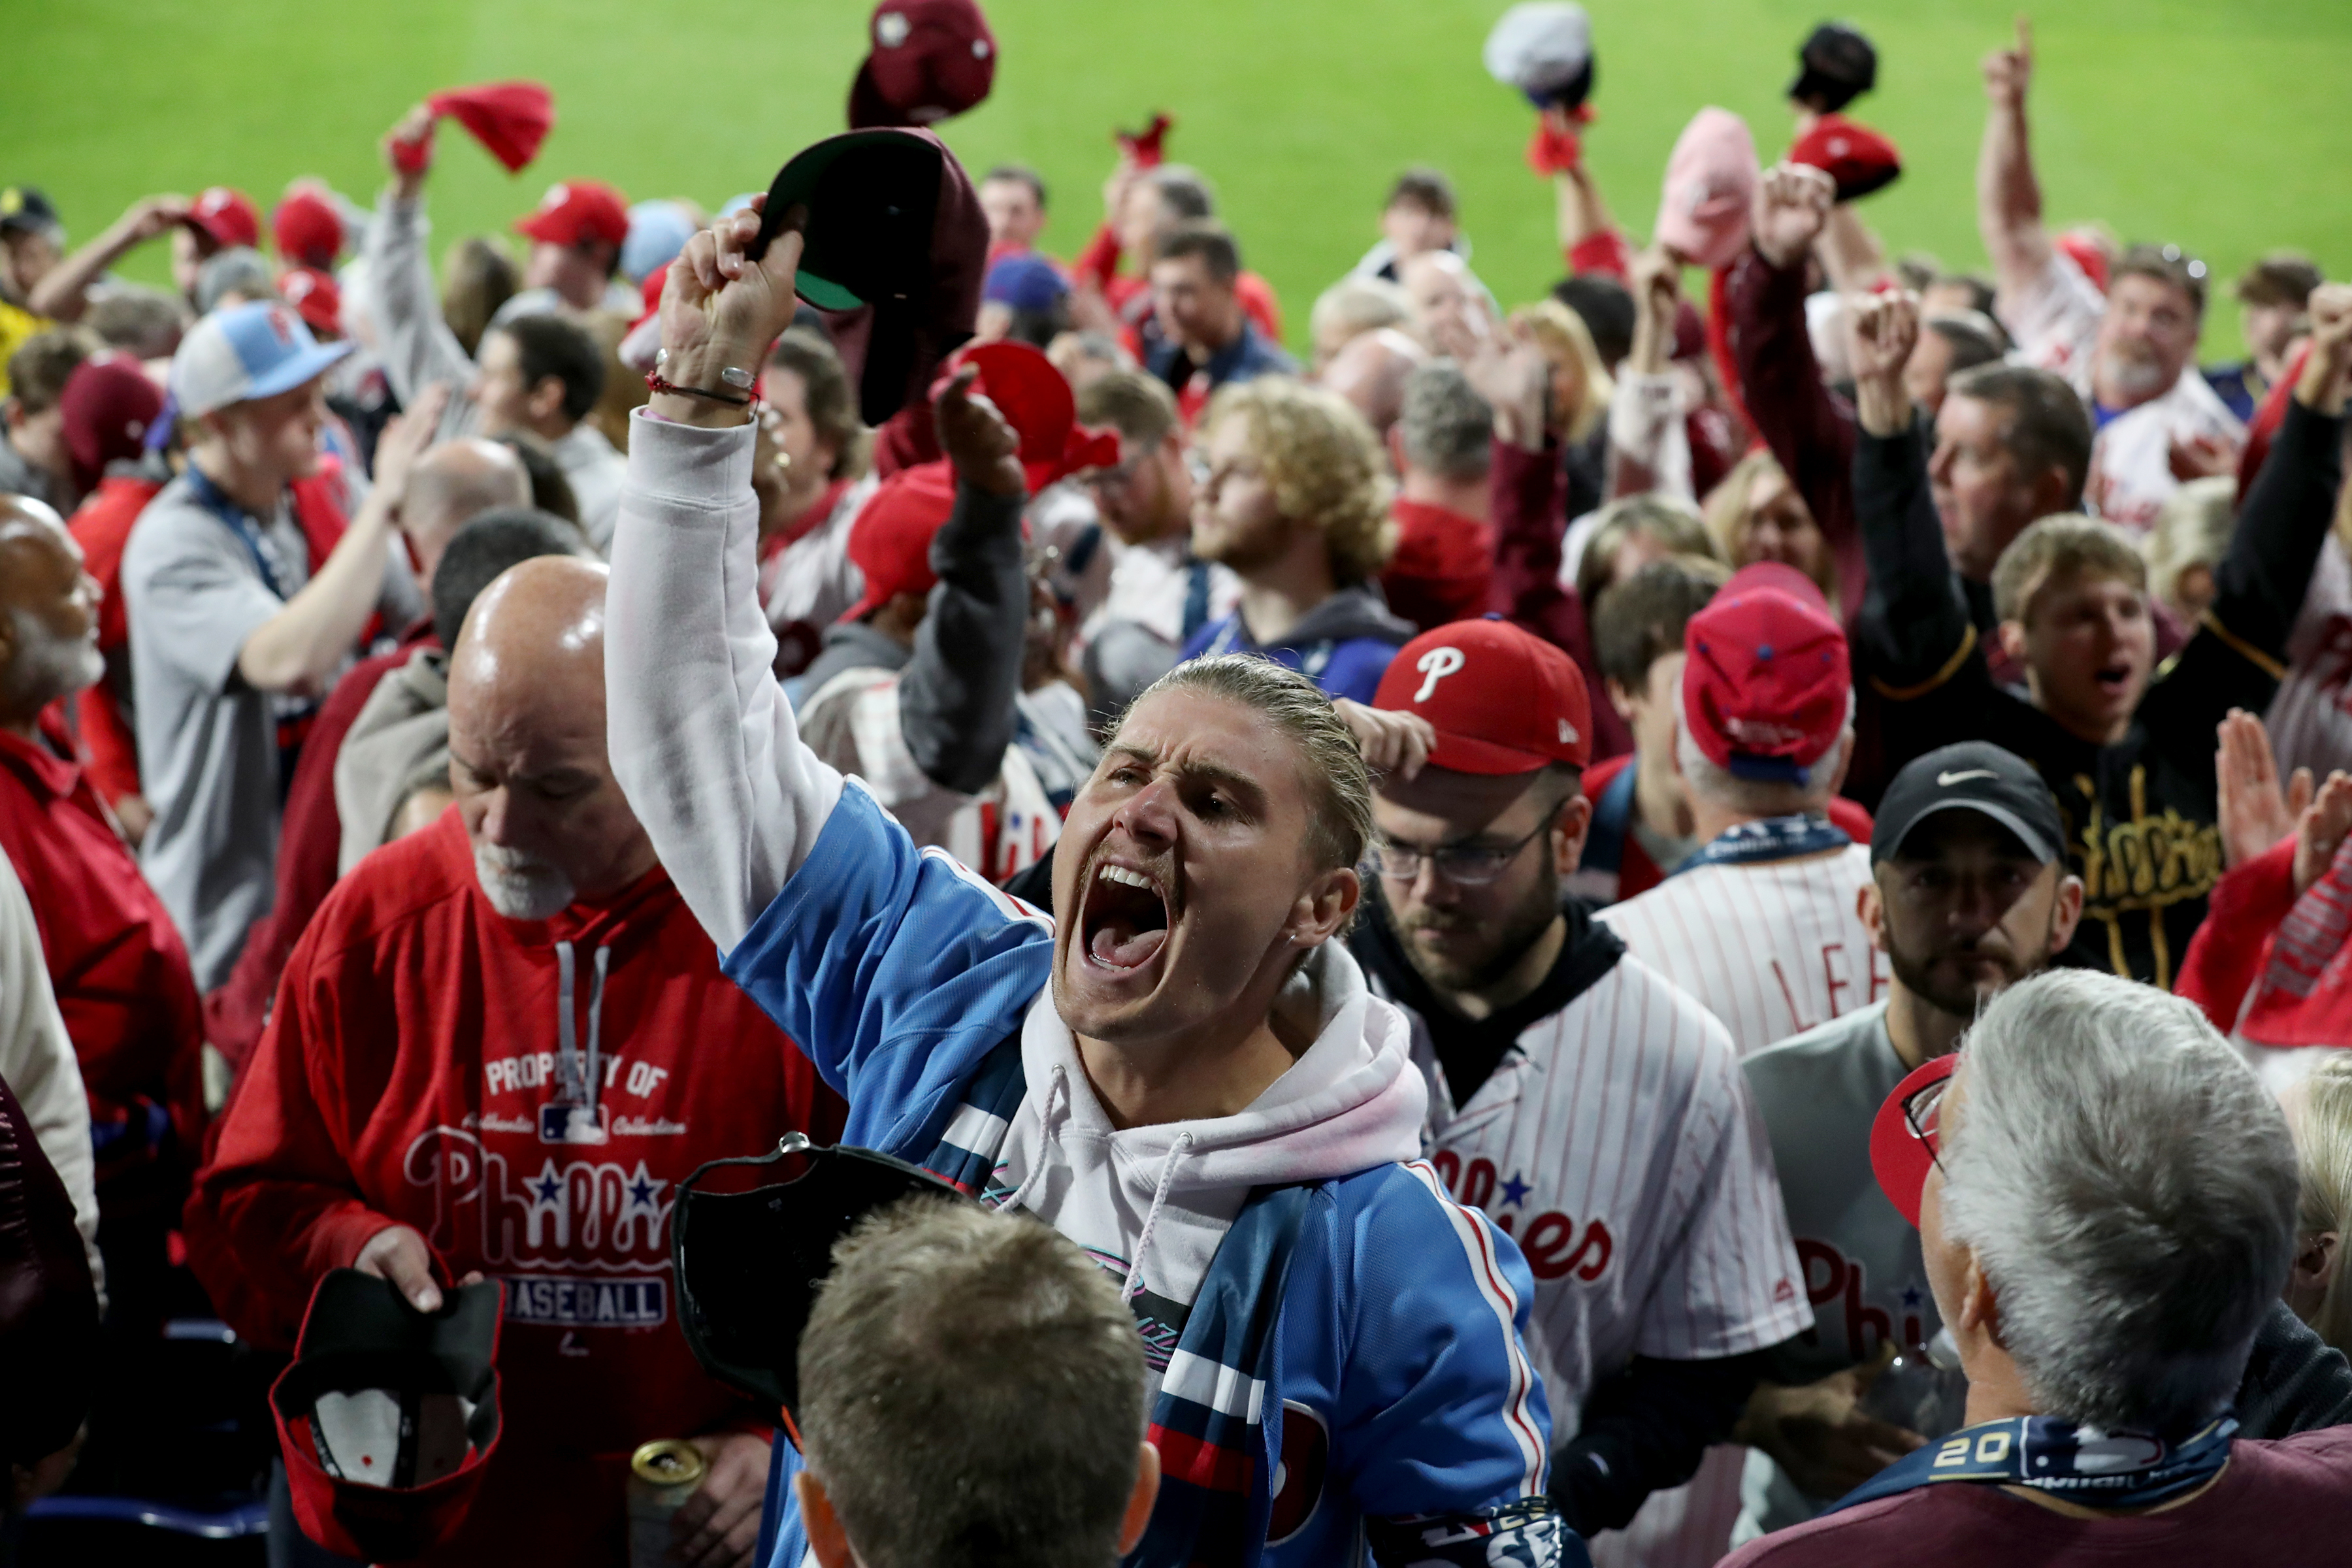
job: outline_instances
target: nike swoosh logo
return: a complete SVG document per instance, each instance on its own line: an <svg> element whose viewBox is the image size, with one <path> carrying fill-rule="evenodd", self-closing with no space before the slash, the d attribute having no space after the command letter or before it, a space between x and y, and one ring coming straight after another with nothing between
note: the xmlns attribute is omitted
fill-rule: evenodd
<svg viewBox="0 0 2352 1568"><path fill-rule="evenodd" d="M1998 773L1991 770L1968 770L1957 772L1940 773L1936 779L1940 787L1948 787L1973 779L1998 779Z"/></svg>

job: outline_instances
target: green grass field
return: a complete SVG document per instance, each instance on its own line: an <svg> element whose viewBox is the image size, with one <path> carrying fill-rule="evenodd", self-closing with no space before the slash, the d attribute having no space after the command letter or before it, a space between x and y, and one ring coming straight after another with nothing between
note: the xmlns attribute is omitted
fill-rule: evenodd
<svg viewBox="0 0 2352 1568"><path fill-rule="evenodd" d="M539 76L555 89L559 122L536 165L512 178L451 128L430 195L439 239L503 228L557 178L592 174L640 196L685 194L709 205L766 183L788 153L842 125L846 87L863 49L866 0L727 5L582 0L351 0L327 9L262 0L6 0L11 67L1 178L42 184L79 237L93 234L140 194L236 183L268 206L291 176L314 173L363 199L378 187L374 138L431 89L509 76ZM1164 108L1180 119L1171 153L1211 174L1247 257L1280 290L1296 342L1313 297L1370 243L1385 183L1407 162L1433 162L1458 182L1478 268L1507 302L1532 297L1559 275L1549 192L1520 163L1529 112L1483 72L1478 47L1507 0L1196 0L1183 5L989 0L1003 59L992 100L945 131L973 167L1016 157L1040 167L1055 193L1048 247L1070 255L1097 222L1112 130ZM2352 271L2352 9L2345 0L2071 0L2037 16L2036 149L2053 220L2104 219L2124 237L2179 240L2228 279L2262 249L2292 245L2339 278ZM1787 144L1786 86L1798 40L1831 7L1814 0L1590 0L1600 62L1590 161L1622 223L1645 237L1670 142L1696 108L1716 102L1745 115L1768 157ZM2007 0L1874 0L1846 11L1880 46L1880 86L1855 111L1895 138L1907 162L1903 181L1864 207L1894 250L1927 249L1955 267L1980 265L1970 193L1982 109L1976 61L2011 33ZM2225 303L2208 321L2208 355L2235 353L2236 314ZM125 268L132 277L163 277L160 246Z"/></svg>

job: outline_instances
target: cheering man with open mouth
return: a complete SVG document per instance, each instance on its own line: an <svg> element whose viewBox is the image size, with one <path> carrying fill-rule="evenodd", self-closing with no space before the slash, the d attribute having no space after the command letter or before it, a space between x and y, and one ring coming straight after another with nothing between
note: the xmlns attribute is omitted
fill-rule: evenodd
<svg viewBox="0 0 2352 1568"><path fill-rule="evenodd" d="M751 413L732 392L793 317L801 236L787 232L753 261L756 211L698 236L672 271L662 310L665 386L636 416L614 555L608 681L617 774L689 904L723 951L723 965L796 1040L851 1105L845 1140L914 1160L1001 1208L1024 1209L1080 1243L1120 1280L1145 1342L1162 1489L1136 1563L1349 1562L1365 1537L1381 1563L1582 1563L1584 1554L1543 1495L1549 1416L1521 1342L1532 1281L1515 1247L1416 1163L1426 1096L1401 1016L1370 993L1339 937L1355 914L1371 818L1369 778L1349 731L1311 682L1262 659L1224 657L1178 668L1136 701L1072 806L1055 853L1052 922L909 837L867 794L806 750L770 668L775 647L757 601ZM966 394L968 374L940 395L940 428L964 486L1013 459L1013 432ZM766 1562L796 1568L805 1549L788 1479L800 1460L786 1447L771 1479Z"/></svg>

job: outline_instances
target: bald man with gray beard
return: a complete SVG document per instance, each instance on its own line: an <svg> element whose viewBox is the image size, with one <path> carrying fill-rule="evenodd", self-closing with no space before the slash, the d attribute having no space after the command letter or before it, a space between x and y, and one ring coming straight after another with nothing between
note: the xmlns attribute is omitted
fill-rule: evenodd
<svg viewBox="0 0 2352 1568"><path fill-rule="evenodd" d="M687 1438L709 1468L673 1525L675 1560L734 1568L751 1557L769 1462L762 1412L703 1373L674 1323L668 1215L678 1184L703 1161L762 1150L794 1130L831 1142L839 1108L777 1026L719 969L715 947L680 898L614 777L606 751L604 564L552 556L510 567L475 600L449 663L452 807L430 826L370 855L327 898L294 951L278 1006L224 1124L189 1215L193 1266L240 1336L283 1348L321 1273L343 1266L386 1279L423 1311L439 1307L444 1283L492 1275L504 1281L502 1447L457 1534L431 1555L449 1568L497 1568L520 1562L619 1567L628 1456L652 1438ZM515 1205L533 1205L540 1223L517 1226Z"/></svg>

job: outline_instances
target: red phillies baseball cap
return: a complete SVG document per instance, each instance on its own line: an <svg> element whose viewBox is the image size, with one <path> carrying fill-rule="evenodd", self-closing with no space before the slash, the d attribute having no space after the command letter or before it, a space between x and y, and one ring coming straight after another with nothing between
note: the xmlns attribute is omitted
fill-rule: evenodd
<svg viewBox="0 0 2352 1568"><path fill-rule="evenodd" d="M1492 618L1453 623L1424 633L1400 648L1382 677L1372 706L1384 710L1416 713L1437 731L1430 764L1455 772L1487 775L1523 774L1556 763L1581 769L1591 761L1591 706L1586 684L1574 663L1563 650L1507 622Z"/></svg>
<svg viewBox="0 0 2352 1568"><path fill-rule="evenodd" d="M257 247L259 239L259 216L254 202L243 193L232 188L215 186L204 190L192 205L185 222L217 247Z"/></svg>
<svg viewBox="0 0 2352 1568"><path fill-rule="evenodd" d="M149 429L161 412L164 395L133 355L115 351L105 351L85 359L68 376L58 401L66 447L78 487L86 492L96 487L109 462L138 458Z"/></svg>
<svg viewBox="0 0 2352 1568"><path fill-rule="evenodd" d="M1116 466L1120 457L1117 435L1087 431L1076 424L1074 395L1066 377L1041 351L1024 342L997 342L964 348L945 367L950 377L963 364L972 364L980 373L972 391L989 398L1019 437L1018 452L1032 496L1068 474L1085 468Z"/></svg>
<svg viewBox="0 0 2352 1568"><path fill-rule="evenodd" d="M340 291L332 275L323 270L298 266L282 273L277 282L279 294L315 332L341 338Z"/></svg>
<svg viewBox="0 0 2352 1568"><path fill-rule="evenodd" d="M1851 201L1891 184L1901 174L1900 157L1894 144L1884 135L1836 113L1821 114L1808 132L1795 142L1789 155L1790 162L1822 169L1834 179L1838 202Z"/></svg>
<svg viewBox="0 0 2352 1568"><path fill-rule="evenodd" d="M403 1562L425 1557L450 1541L459 1530L502 1431L497 1357L505 1287L497 1281L446 1289L441 1310L420 1313L388 1280L344 1268L321 1278L302 1323L296 1357L269 1390L296 1521L309 1538L331 1552L369 1562Z"/></svg>
<svg viewBox="0 0 2352 1568"><path fill-rule="evenodd" d="M996 63L996 43L975 0L882 0L869 20L870 51L853 83L848 110L849 128L925 126L966 111L988 97Z"/></svg>
<svg viewBox="0 0 2352 1568"><path fill-rule="evenodd" d="M844 624L864 618L900 593L927 593L938 581L928 558L931 541L952 511L957 483L951 462L945 458L899 470L877 489L853 521L846 551L864 576L864 595L839 618Z"/></svg>
<svg viewBox="0 0 2352 1568"><path fill-rule="evenodd" d="M569 181L551 186L535 212L515 222L515 230L533 239L563 246L576 246L601 239L618 247L625 241L628 226L625 198L613 187L594 181Z"/></svg>
<svg viewBox="0 0 2352 1568"><path fill-rule="evenodd" d="M1692 735L1705 756L1740 777L1797 784L1835 742L1851 717L1851 681L1847 641L1818 587L1801 574L1780 563L1759 563L1739 570L1686 625L1682 703Z"/></svg>
<svg viewBox="0 0 2352 1568"><path fill-rule="evenodd" d="M314 191L303 188L288 196L277 208L271 219L274 245L286 264L324 271L331 268L343 247L345 235L341 218L332 204Z"/></svg>
<svg viewBox="0 0 2352 1568"><path fill-rule="evenodd" d="M1904 1110L1905 1103L1927 1087L1948 1079L1959 1062L1958 1052L1932 1058L1905 1077L1884 1102L1873 1121L1869 1153L1876 1180L1890 1202L1915 1228L1918 1226L1923 1184L1935 1162L1935 1152L1912 1129Z"/></svg>

